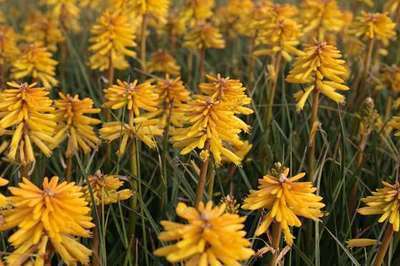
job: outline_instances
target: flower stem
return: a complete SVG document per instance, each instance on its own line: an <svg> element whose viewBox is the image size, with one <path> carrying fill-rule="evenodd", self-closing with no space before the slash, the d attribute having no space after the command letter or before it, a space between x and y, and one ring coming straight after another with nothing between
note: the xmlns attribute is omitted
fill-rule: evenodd
<svg viewBox="0 0 400 266"><path fill-rule="evenodd" d="M136 139L134 139L131 144L130 157L131 168L132 182L132 189L135 193L133 197L131 197L130 203L131 209L129 217L129 230L128 230L130 238L134 244L135 240L135 231L137 219L136 214L136 212L138 201L137 189L138 185L136 179L139 175L138 158L137 144Z"/></svg>
<svg viewBox="0 0 400 266"><path fill-rule="evenodd" d="M394 233L392 224L388 224L383 237L382 243L377 254L375 261L374 266L378 266L382 265L386 254L393 236L393 232Z"/></svg>
<svg viewBox="0 0 400 266"><path fill-rule="evenodd" d="M199 59L200 57L199 67L200 77L200 81L203 81L205 76L205 49L203 48L199 50Z"/></svg>
<svg viewBox="0 0 400 266"><path fill-rule="evenodd" d="M143 16L141 28L141 45L140 49L141 55L141 60L142 68L143 72L146 72L146 43L147 39L146 37L147 23L148 21L147 16L145 13Z"/></svg>
<svg viewBox="0 0 400 266"><path fill-rule="evenodd" d="M253 90L254 82L254 66L255 62L253 52L254 50L255 38L251 38L250 43L248 49L248 60L247 58L248 64L248 83L247 90L248 88L249 92L250 95Z"/></svg>
<svg viewBox="0 0 400 266"><path fill-rule="evenodd" d="M318 122L319 99L320 92L318 90L313 93L312 110L310 121L310 136L308 152L308 170L309 174L308 175L309 180L312 181L314 176L315 170L315 164L316 160L315 156L316 148L316 132L315 132Z"/></svg>
<svg viewBox="0 0 400 266"><path fill-rule="evenodd" d="M202 166L200 170L199 180L198 183L196 193L195 206L199 206L198 205L202 200L205 189L206 179L208 170L209 162L209 155L203 162ZM207 141L205 148L205 150L209 151L209 144Z"/></svg>
<svg viewBox="0 0 400 266"><path fill-rule="evenodd" d="M269 126L270 126L273 115L274 114L272 114L274 101L278 79L279 72L281 67L281 60L282 58L281 53L278 53L275 58L274 63L274 76L271 81L267 86L267 92L269 88L270 90L270 94L266 93L268 105L266 111L266 122L265 127L268 131Z"/></svg>
<svg viewBox="0 0 400 266"><path fill-rule="evenodd" d="M30 179L29 168L30 168L30 164L21 164L20 167L20 176L22 180L22 177L26 177L24 178Z"/></svg>
<svg viewBox="0 0 400 266"><path fill-rule="evenodd" d="M272 226L272 247L274 248L274 252L272 254L272 259L269 264L271 266L276 266L278 263L277 259L278 259L280 247L281 234L282 232L280 225L277 223L273 223Z"/></svg>

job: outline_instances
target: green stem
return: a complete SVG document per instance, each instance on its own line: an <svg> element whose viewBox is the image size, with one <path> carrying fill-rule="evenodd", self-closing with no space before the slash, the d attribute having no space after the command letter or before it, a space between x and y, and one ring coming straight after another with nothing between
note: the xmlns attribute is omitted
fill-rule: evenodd
<svg viewBox="0 0 400 266"><path fill-rule="evenodd" d="M209 155L203 162L200 172L197 188L196 193L195 206L199 206L197 205L202 201L204 192L205 190L206 179L208 170L209 162ZM207 141L206 145L205 150L209 151L209 144Z"/></svg>
<svg viewBox="0 0 400 266"><path fill-rule="evenodd" d="M135 243L135 232L136 224L137 220L136 213L138 202L138 196L137 192L138 184L136 180L139 176L138 157L137 144L136 139L134 139L131 144L130 155L131 170L132 180L132 189L135 193L133 197L132 196L130 201L131 211L129 217L129 230L128 230L130 238L132 242ZM133 243L133 247L134 250L135 246Z"/></svg>
<svg viewBox="0 0 400 266"><path fill-rule="evenodd" d="M140 50L141 54L141 58L142 68L143 72L146 72L146 44L147 38L146 34L147 26L147 16L145 13L143 16L141 28L141 48Z"/></svg>
<svg viewBox="0 0 400 266"><path fill-rule="evenodd" d="M274 61L274 76L269 85L267 85L267 92L269 87L270 89L270 94L266 93L268 105L266 111L266 129L267 131L271 123L273 115L273 107L277 84L278 82L278 77L281 66L281 60L282 58L281 53L279 53Z"/></svg>
<svg viewBox="0 0 400 266"><path fill-rule="evenodd" d="M320 92L317 87L317 90L313 93L312 110L310 121L310 139L308 151L308 177L311 182L313 178L315 172L316 154L315 156L316 150L316 132L313 132L313 131L315 127L318 122L319 99Z"/></svg>

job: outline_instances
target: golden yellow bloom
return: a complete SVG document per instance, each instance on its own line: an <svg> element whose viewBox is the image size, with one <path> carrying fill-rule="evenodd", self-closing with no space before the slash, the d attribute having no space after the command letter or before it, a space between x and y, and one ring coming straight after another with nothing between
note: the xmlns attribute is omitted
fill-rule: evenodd
<svg viewBox="0 0 400 266"><path fill-rule="evenodd" d="M343 14L339 8L336 0L303 0L303 8L301 14L303 15L304 29L304 33L316 32L314 36L321 40L325 39L325 34L329 32L338 32L342 29L344 25Z"/></svg>
<svg viewBox="0 0 400 266"><path fill-rule="evenodd" d="M395 38L396 34L395 29L396 25L386 13L372 13L362 12L356 19L352 27L352 31L354 35L363 39L372 39L380 41L386 46L390 40Z"/></svg>
<svg viewBox="0 0 400 266"><path fill-rule="evenodd" d="M0 104L0 135L11 135L11 141L8 148L7 156L10 160L19 162L24 165L31 163L35 160L33 144L45 155L48 157L51 155L51 148L55 143L53 136L57 127L56 118L52 104L52 100L48 97L49 92L44 88L39 88L34 84L29 85L25 83L21 84L11 82L7 84L12 88L1 91L0 96L2 100Z"/></svg>
<svg viewBox="0 0 400 266"><path fill-rule="evenodd" d="M193 99L186 105L182 108L185 119L184 127L180 128L175 128L171 131L172 137L171 137L174 147L181 149L181 154L184 155L197 148L201 150L210 150L217 165L221 164L222 159L224 158L238 165L242 162L239 155L233 153L232 146L240 146L243 142L239 136L242 132L249 133L250 127L235 115L235 110L232 110L232 106L224 101L215 99L209 96L199 95L195 95Z"/></svg>
<svg viewBox="0 0 400 266"><path fill-rule="evenodd" d="M99 113L101 109L93 108L93 101L89 98L79 99L79 95L72 96L68 94L59 93L60 99L55 101L57 120L60 124L56 135L54 138L57 146L66 139L68 143L66 151L66 157L69 158L73 156L77 152L81 150L85 153L89 153L92 149L96 149L101 141L96 135L93 126L101 123L100 120L87 116L87 114L92 114Z"/></svg>
<svg viewBox="0 0 400 266"><path fill-rule="evenodd" d="M120 189L124 184L121 177L113 175L104 175L99 171L92 175L88 176L87 184L84 188L85 195L88 202L92 202L92 194L96 205L106 205L114 203L125 200L131 197L134 193L129 189Z"/></svg>
<svg viewBox="0 0 400 266"><path fill-rule="evenodd" d="M56 60L52 59L52 55L45 46L39 43L34 43L25 46L22 49L20 56L14 61L11 69L13 78L17 80L30 77L36 82L41 82L45 88L50 88L57 85L59 83L55 77L55 68L57 64Z"/></svg>
<svg viewBox="0 0 400 266"><path fill-rule="evenodd" d="M57 51L57 44L58 44L64 41L63 34L60 27L59 22L56 18L49 14L44 14L38 11L29 16L27 22L25 23L23 37L26 41L32 43L36 42L40 43L51 51Z"/></svg>
<svg viewBox="0 0 400 266"><path fill-rule="evenodd" d="M133 57L137 54L131 49L136 46L135 41L135 29L129 19L128 15L121 9L117 9L115 10L106 10L98 19L96 23L91 30L92 37L90 39L91 47L90 45L89 50L92 54L90 58L90 65L92 69L98 69L102 71L106 70L112 67L119 69L125 69L129 67L126 57Z"/></svg>
<svg viewBox="0 0 400 266"><path fill-rule="evenodd" d="M11 62L15 59L19 52L19 50L17 46L17 36L15 32L11 27L4 25L0 25L0 65L3 65L7 63L7 64Z"/></svg>
<svg viewBox="0 0 400 266"><path fill-rule="evenodd" d="M159 80L156 86L156 90L159 96L161 108L162 117L161 118L161 122L164 126L162 127L170 126L166 123L172 123L172 125L182 126L182 121L183 123L184 119L181 108L190 100L190 92L186 88L180 78L170 79Z"/></svg>
<svg viewBox="0 0 400 266"><path fill-rule="evenodd" d="M291 61L293 55L298 55L301 53L296 47L299 43L302 33L300 26L295 20L291 19L292 16L281 15L282 11L279 5L274 5L271 9L271 18L266 19L266 20L260 28L260 32L256 39L256 45L262 47L256 49L255 55L258 56L263 55L267 55L271 56L278 53L282 55L285 60Z"/></svg>
<svg viewBox="0 0 400 266"><path fill-rule="evenodd" d="M381 215L378 221L380 223L387 221L393 225L393 230L397 232L400 226L400 209L399 211L400 203L400 195L399 193L400 189L400 185L396 180L396 184L391 184L383 181L383 188L379 188L376 192L372 192L372 195L362 199L361 201L365 203L368 207L363 207L358 209L358 213L365 215Z"/></svg>
<svg viewBox="0 0 400 266"><path fill-rule="evenodd" d="M156 93L155 86L151 84L151 81L146 81L139 84L137 80L136 80L131 83L118 80L116 84L104 90L105 97L105 101L104 105L108 108L115 110L126 108L131 115L136 116L140 116L140 109L148 112L154 112L158 111L158 107L159 103L158 94Z"/></svg>
<svg viewBox="0 0 400 266"><path fill-rule="evenodd" d="M400 91L400 67L396 65L392 65L394 66L387 67L384 69L382 77L382 80L394 94L398 94Z"/></svg>
<svg viewBox="0 0 400 266"><path fill-rule="evenodd" d="M46 176L41 189L25 178L18 186L9 188L12 194L10 200L14 207L4 212L4 221L0 226L0 230L4 231L15 227L19 228L9 237L8 241L17 249L6 258L10 265L15 265L14 263L20 260L27 251L39 250L39 254L45 246L42 241L47 242L46 237L49 238L55 250L67 264L75 264L78 262L85 264L89 263L89 258L91 251L76 240L73 236L84 237L90 237L90 233L89 229L95 225L91 221L90 210L82 192L80 187L72 183L63 182L59 183L59 178L55 176L49 180Z"/></svg>
<svg viewBox="0 0 400 266"><path fill-rule="evenodd" d="M215 0L187 0L185 9L186 11L193 20L198 21L206 20L206 19L211 17L213 13L212 10L215 4Z"/></svg>
<svg viewBox="0 0 400 266"><path fill-rule="evenodd" d="M180 74L180 67L177 63L176 61L168 52L160 50L152 54L150 61L147 66L147 71L151 73L155 72L159 72L171 75L172 76L179 76Z"/></svg>
<svg viewBox="0 0 400 266"><path fill-rule="evenodd" d="M288 178L289 169L287 168L278 176L265 175L262 179L259 179L259 186L257 191L250 191L250 195L246 198L242 207L248 210L253 210L266 209L268 212L254 234L258 236L266 232L270 226L272 222L278 223L284 234L286 243L290 246L293 244L293 236L289 228L293 226L299 227L302 225L299 216L314 220L317 220L324 215L321 210L325 205L321 202L323 198L313 193L316 191L311 182L296 182L300 179L305 176L305 173L300 173L292 177Z"/></svg>
<svg viewBox="0 0 400 266"><path fill-rule="evenodd" d="M387 0L386 2L385 0L384 10L390 14L396 14L397 11L398 13L400 6L400 0Z"/></svg>
<svg viewBox="0 0 400 266"><path fill-rule="evenodd" d="M73 32L80 32L80 25L79 20L80 14L80 10L77 4L80 1L74 0L40 0L51 7L50 11L52 15L58 19L64 29L69 30Z"/></svg>
<svg viewBox="0 0 400 266"><path fill-rule="evenodd" d="M215 75L206 75L208 82L206 83L201 83L199 86L200 91L206 95L210 96L213 99L218 101L219 100L223 101L226 105L230 105L232 110L236 113L248 115L253 113L253 110L245 106L251 105L251 98L245 94L246 89L243 85L239 80L230 79L229 77L225 78L221 77L221 74Z"/></svg>
<svg viewBox="0 0 400 266"><path fill-rule="evenodd" d="M177 241L174 243L158 249L153 253L157 256L165 256L168 261L172 263L182 262L186 265L240 265L239 261L248 260L255 252L250 248L251 244L245 237L246 233L243 229L244 225L245 217L241 217L237 214L227 213L225 204L214 207L211 201L206 204L201 202L197 208L189 207L182 203L178 203L176 210L177 215L187 222L183 224L169 221L160 221L165 231L159 234L160 241Z"/></svg>
<svg viewBox="0 0 400 266"><path fill-rule="evenodd" d="M337 90L342 91L349 90L349 87L343 84L348 76L348 70L345 65L345 61L341 59L341 53L336 47L325 42L320 42L306 46L303 54L297 57L293 67L286 79L288 83L311 84L302 91L297 92L295 96L297 103L297 109L302 110L308 97L311 92L320 92L337 103L342 103L345 101L345 97L337 92Z"/></svg>
<svg viewBox="0 0 400 266"><path fill-rule="evenodd" d="M135 7L136 5L136 10L139 10L139 14L144 15L148 15L162 23L165 23L168 12L168 11L170 4L170 0L133 0Z"/></svg>
<svg viewBox="0 0 400 266"><path fill-rule="evenodd" d="M378 241L375 239L361 238L357 238L355 239L351 239L347 241L346 242L347 246L350 248L366 247L376 245Z"/></svg>
<svg viewBox="0 0 400 266"><path fill-rule="evenodd" d="M0 208L6 207L9 202L8 198L2 194L0 192ZM0 187L6 186L9 183L8 180L4 179L5 178L0 177Z"/></svg>
<svg viewBox="0 0 400 266"><path fill-rule="evenodd" d="M124 154L127 148L131 143L137 139L145 143L149 148L155 148L157 144L153 137L162 135L163 131L161 127L160 119L153 118L151 115L148 114L133 118L129 118L128 123L118 122L110 122L104 123L102 128L100 129L100 133L101 137L109 142L119 139L119 148L117 153L120 157Z"/></svg>
<svg viewBox="0 0 400 266"><path fill-rule="evenodd" d="M211 48L221 49L225 47L225 42L222 35L219 30L209 23L205 22L199 22L191 29L189 31L184 37L184 46L190 49L197 50Z"/></svg>

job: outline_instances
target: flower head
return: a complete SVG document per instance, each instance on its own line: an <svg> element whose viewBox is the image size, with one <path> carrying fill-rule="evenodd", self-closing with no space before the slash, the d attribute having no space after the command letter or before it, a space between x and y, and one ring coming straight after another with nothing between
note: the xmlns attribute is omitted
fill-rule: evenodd
<svg viewBox="0 0 400 266"><path fill-rule="evenodd" d="M134 116L138 116L141 114L141 110L149 112L154 112L158 111L159 100L156 91L155 86L151 84L151 81L147 81L140 83L136 80L132 82L126 82L118 80L116 84L104 90L105 97L105 101L104 105L108 108L115 110L122 109L126 108L130 114Z"/></svg>
<svg viewBox="0 0 400 266"><path fill-rule="evenodd" d="M161 136L163 132L161 126L160 119L154 118L148 114L139 117L131 118L129 119L128 123L121 122L117 121L104 123L102 128L100 129L100 133L101 137L109 142L119 139L119 148L117 153L120 157L125 153L128 146L130 144L137 139L141 141L151 148L155 148L157 144L154 138L157 136Z"/></svg>
<svg viewBox="0 0 400 266"><path fill-rule="evenodd" d="M55 250L67 264L73 264L79 262L85 264L89 262L90 250L78 242L74 237L90 237L90 233L89 229L95 225L91 222L90 210L81 190L81 188L73 183L59 182L59 178L55 176L49 179L45 177L41 189L25 178L17 187L10 187L11 195L10 200L14 208L4 211L4 221L0 226L0 230L3 231L17 227L17 230L10 236L8 240L16 249L7 257L7 261L12 265L23 258L21 254L38 252L39 253L44 253L42 249L46 249L45 243L50 240Z"/></svg>
<svg viewBox="0 0 400 266"><path fill-rule="evenodd" d="M60 22L62 27L67 30L71 30L73 32L79 32L80 30L79 20L80 14L80 10L77 4L80 1L74 0L40 0L50 6L50 11L54 17L56 17Z"/></svg>
<svg viewBox="0 0 400 266"><path fill-rule="evenodd" d="M351 30L355 36L359 37L363 39L374 39L382 42L386 47L391 39L395 38L396 34L395 29L396 25L386 13L372 13L362 12L360 16L356 17L356 21L354 23Z"/></svg>
<svg viewBox="0 0 400 266"><path fill-rule="evenodd" d="M303 0L303 12L302 12L304 19L304 32L306 33L313 32L317 31L315 36L321 40L325 38L325 33L330 32L338 32L342 29L344 25L343 14L339 8L336 0Z"/></svg>
<svg viewBox="0 0 400 266"><path fill-rule="evenodd" d="M206 19L211 17L213 13L212 10L215 4L215 0L188 0L186 4L185 10L189 13L189 15L193 20L198 21L206 20Z"/></svg>
<svg viewBox="0 0 400 266"><path fill-rule="evenodd" d="M395 14L400 8L400 0L387 0L385 3L384 10L390 14Z"/></svg>
<svg viewBox="0 0 400 266"><path fill-rule="evenodd" d="M57 51L57 44L58 44L64 41L64 37L60 27L59 22L55 17L50 14L46 13L44 14L40 12L34 12L28 19L24 27L24 32L23 36L26 41L32 43L36 42L40 43L51 51Z"/></svg>
<svg viewBox="0 0 400 266"><path fill-rule="evenodd" d="M219 100L223 101L226 105L231 105L231 110L237 113L242 114L248 115L253 113L253 110L247 107L247 106L251 104L251 98L245 94L246 89L243 85L239 80L230 79L229 77L225 78L219 74L215 75L207 75L206 77L208 81L207 83L201 83L199 86L200 91L206 95L210 96L213 99L219 101Z"/></svg>
<svg viewBox="0 0 400 266"><path fill-rule="evenodd" d="M101 121L97 119L88 116L88 114L92 114L99 113L101 109L93 108L93 101L89 98L79 99L78 95L72 96L68 94L59 93L60 99L55 101L57 120L59 123L58 131L55 137L57 147L63 140L67 139L66 157L72 157L77 151L81 150L85 153L87 153L94 149L100 144L100 140L96 135L93 126L101 123Z"/></svg>
<svg viewBox="0 0 400 266"><path fill-rule="evenodd" d="M203 95L195 95L193 99L182 109L185 116L185 122L183 127L173 129L171 133L172 135L171 140L174 146L180 149L182 155L187 154L196 148L203 150L210 151L217 165L221 164L223 158L236 164L241 164L241 157L233 153L233 146L240 146L243 142L239 136L241 132L249 132L250 127L235 115L236 113L232 108L231 104L224 101Z"/></svg>
<svg viewBox="0 0 400 266"><path fill-rule="evenodd" d="M288 177L289 169L285 168L278 176L266 175L259 180L259 186L257 191L250 191L250 195L246 198L242 207L248 210L253 210L266 209L267 213L262 220L255 233L258 236L266 232L269 228L272 222L278 223L284 234L286 243L290 246L293 244L293 236L289 228L294 226L299 227L302 225L299 216L315 220L323 216L321 210L325 205L321 202L323 198L313 193L316 191L311 182L296 182L300 179L305 176L305 173L298 174L293 177Z"/></svg>
<svg viewBox="0 0 400 266"><path fill-rule="evenodd" d="M170 4L170 0L135 0L133 1L136 6L136 10L138 10L140 15L148 15L160 22L165 23L168 11Z"/></svg>
<svg viewBox="0 0 400 266"><path fill-rule="evenodd" d="M114 203L125 200L131 197L134 193L129 189L120 189L124 183L119 176L109 175L104 175L99 171L93 175L87 176L88 184L84 188L85 195L88 202L92 202L92 194L96 205L106 205Z"/></svg>
<svg viewBox="0 0 400 266"><path fill-rule="evenodd" d="M125 57L133 57L137 54L131 49L136 46L135 41L135 29L129 19L128 15L120 9L110 9L105 11L98 19L96 23L91 30L92 37L90 39L91 46L88 48L92 54L90 58L90 65L92 69L98 69L102 71L109 69L110 67L114 67L118 69L126 69L129 65Z"/></svg>
<svg viewBox="0 0 400 266"><path fill-rule="evenodd" d="M161 120L163 125L168 126L169 121L174 125L181 126L184 119L182 113L182 108L190 99L190 92L186 88L180 78L174 79L167 79L159 80L156 86L156 90L159 96L160 103L162 116Z"/></svg>
<svg viewBox="0 0 400 266"><path fill-rule="evenodd" d="M319 91L329 98L338 103L342 103L345 101L345 97L337 92L337 90L342 91L349 90L349 87L343 84L348 75L348 71L345 65L345 61L341 59L341 52L333 45L329 44L326 42L319 42L307 46L302 54L297 57L293 67L286 79L289 83L310 84L309 86L295 95L298 110L302 110L310 93Z"/></svg>
<svg viewBox="0 0 400 266"><path fill-rule="evenodd" d="M255 55L271 55L279 53L288 61L291 61L293 55L299 55L301 52L295 47L299 44L302 33L300 26L291 16L283 15L279 5L274 5L271 9L271 17L269 17L264 21L256 40L256 45L259 46L256 50Z"/></svg>
<svg viewBox="0 0 400 266"><path fill-rule="evenodd" d="M19 53L19 50L17 46L17 36L15 32L11 27L4 25L0 25L0 65L4 65L4 64L12 62L16 57Z"/></svg>
<svg viewBox="0 0 400 266"><path fill-rule="evenodd" d="M14 61L11 69L13 78L18 80L25 78L31 78L35 81L40 81L45 88L50 88L57 85L59 83L55 77L55 68L57 64L56 60L52 59L52 55L45 46L39 43L31 43L22 48L20 56Z"/></svg>
<svg viewBox="0 0 400 266"><path fill-rule="evenodd" d="M6 207L9 202L8 198L2 194L0 192L0 208L2 208ZM5 178L0 177L0 187L4 187L5 186L9 183L8 180L4 179Z"/></svg>
<svg viewBox="0 0 400 266"><path fill-rule="evenodd" d="M172 263L183 262L187 265L239 265L239 261L248 260L254 253L250 246L250 242L245 238L246 232L243 230L245 217L240 217L239 215L225 212L226 204L214 207L211 201L206 204L201 202L197 208L189 207L183 203L179 203L176 208L176 214L187 222L183 224L169 221L160 221L165 231L159 234L160 241L176 241L176 242L156 250L154 254L158 256L165 256L168 261Z"/></svg>
<svg viewBox="0 0 400 266"><path fill-rule="evenodd" d="M380 223L387 221L393 225L393 230L397 232L400 227L400 189L400 185L397 181L394 185L383 181L383 188L379 188L376 192L372 192L372 195L362 199L362 202L368 206L364 207L358 209L358 213L365 215L381 215L378 221Z"/></svg>
<svg viewBox="0 0 400 266"><path fill-rule="evenodd" d="M179 76L180 72L180 67L177 63L176 61L168 52L164 51L158 51L154 53L153 53L147 67L147 71L151 73L154 72L159 72L171 75L172 76Z"/></svg>
<svg viewBox="0 0 400 266"><path fill-rule="evenodd" d="M218 29L209 23L205 22L198 22L192 29L188 31L184 38L184 46L191 49L196 50L210 48L214 48L221 49L225 47L225 42L222 35L218 30Z"/></svg>
<svg viewBox="0 0 400 266"><path fill-rule="evenodd" d="M35 161L34 148L33 144L44 154L49 157L51 154L51 148L55 143L53 136L57 127L56 118L52 104L52 100L48 97L49 92L44 88L36 87L36 84L29 85L25 83L21 84L11 82L7 84L12 88L1 91L0 96L2 100L0 104L0 135L10 136L11 140L7 148L7 156L10 160L19 162L25 165Z"/></svg>

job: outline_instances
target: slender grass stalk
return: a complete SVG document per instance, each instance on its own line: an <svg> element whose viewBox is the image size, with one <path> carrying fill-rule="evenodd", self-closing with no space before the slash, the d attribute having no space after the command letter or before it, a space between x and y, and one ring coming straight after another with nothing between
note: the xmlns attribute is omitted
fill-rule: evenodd
<svg viewBox="0 0 400 266"><path fill-rule="evenodd" d="M107 74L107 86L112 86L114 79L114 66L111 52L109 55L109 66ZM107 143L106 146L105 157L106 155L106 162L110 162L111 156L111 150L112 146L111 143ZM111 110L104 108L103 111L105 119L107 122L111 120Z"/></svg>
<svg viewBox="0 0 400 266"><path fill-rule="evenodd" d="M132 190L136 193L131 198L130 203L131 211L129 215L129 226L128 231L130 239L134 243L135 243L135 231L137 220L136 210L138 205L138 198L137 191L138 185L136 180L139 176L138 154L137 145L137 141L136 139L132 141L130 149L130 163L132 179L131 181L132 183ZM135 248L134 244L133 248Z"/></svg>
<svg viewBox="0 0 400 266"><path fill-rule="evenodd" d="M146 48L147 50L146 45L147 38L146 33L148 21L147 15L145 13L143 16L141 28L141 41L140 54L141 64L143 72L146 72Z"/></svg>
<svg viewBox="0 0 400 266"><path fill-rule="evenodd" d="M277 260L279 256L280 247L281 237L282 230L278 223L273 223L272 226L272 246L274 250L274 251L272 254L272 258L269 264L267 265L271 266L275 266L278 265L278 261Z"/></svg>
<svg viewBox="0 0 400 266"><path fill-rule="evenodd" d="M388 95L386 102L385 111L385 115L384 117L385 121L388 121L390 117L393 107L393 99L392 95Z"/></svg>
<svg viewBox="0 0 400 266"><path fill-rule="evenodd" d="M278 81L279 72L281 68L281 65L282 57L281 53L279 53L274 56L273 64L274 66L274 76L270 83L268 84L267 85L266 91L270 90L270 93L266 93L267 97L267 101L268 105L266 109L266 113L265 118L266 116L266 122L265 127L268 131L268 129L271 123L273 116L273 108L274 100L276 92L276 89Z"/></svg>
<svg viewBox="0 0 400 266"><path fill-rule="evenodd" d="M200 81L204 81L205 73L205 48L201 48L199 51L199 69L200 77Z"/></svg>
<svg viewBox="0 0 400 266"><path fill-rule="evenodd" d="M383 264L385 256L389 247L391 240L392 240L394 231L393 228L392 224L388 224L383 237L381 246L380 247L376 256L374 266L380 266Z"/></svg>
<svg viewBox="0 0 400 266"><path fill-rule="evenodd" d="M164 205L168 198L168 169L167 165L168 165L167 161L168 153L168 145L170 125L173 107L173 102L170 102L168 106L166 125L164 129L162 145L163 146L162 153L162 164L161 183L162 181L161 188L161 196L160 194L161 200L161 207L162 209Z"/></svg>
<svg viewBox="0 0 400 266"><path fill-rule="evenodd" d="M199 206L197 205L202 201L204 192L205 191L206 179L208 171L209 162L210 160L209 155L203 162L201 167L200 172L196 193L195 206ZM209 151L209 146L211 145L207 142L205 146L205 150L208 151Z"/></svg>
<svg viewBox="0 0 400 266"><path fill-rule="evenodd" d="M254 51L255 42L255 38L253 37L252 37L249 44L248 51L248 56L247 54L248 60L247 58L248 66L248 76L247 78L248 82L247 89L249 90L249 94L251 94L253 90L254 82L254 70L255 62L253 53Z"/></svg>
<svg viewBox="0 0 400 266"><path fill-rule="evenodd" d="M188 79L187 83L190 84L191 84L191 83L193 79L193 55L192 51L189 51L188 58L187 58L188 74Z"/></svg>
<svg viewBox="0 0 400 266"><path fill-rule="evenodd" d="M308 151L308 177L311 182L314 176L316 160L316 132L314 132L317 122L318 124L318 119L319 101L320 91L316 90L313 94L312 107L312 111L310 121L310 137Z"/></svg>
<svg viewBox="0 0 400 266"><path fill-rule="evenodd" d="M364 94L364 86L368 77L371 65L375 41L371 38L368 44L368 50L366 55L364 59L364 66L362 67L361 74L359 74L354 83L355 95L355 99L354 103L356 107L359 104L363 98Z"/></svg>
<svg viewBox="0 0 400 266"><path fill-rule="evenodd" d="M99 266L103 264L101 264L100 253L100 233L99 228L100 224L100 220L103 215L102 214L102 210L101 206L96 206L97 214L99 218L97 222L99 222L98 223L94 229L93 240L92 244L93 260L93 266Z"/></svg>

